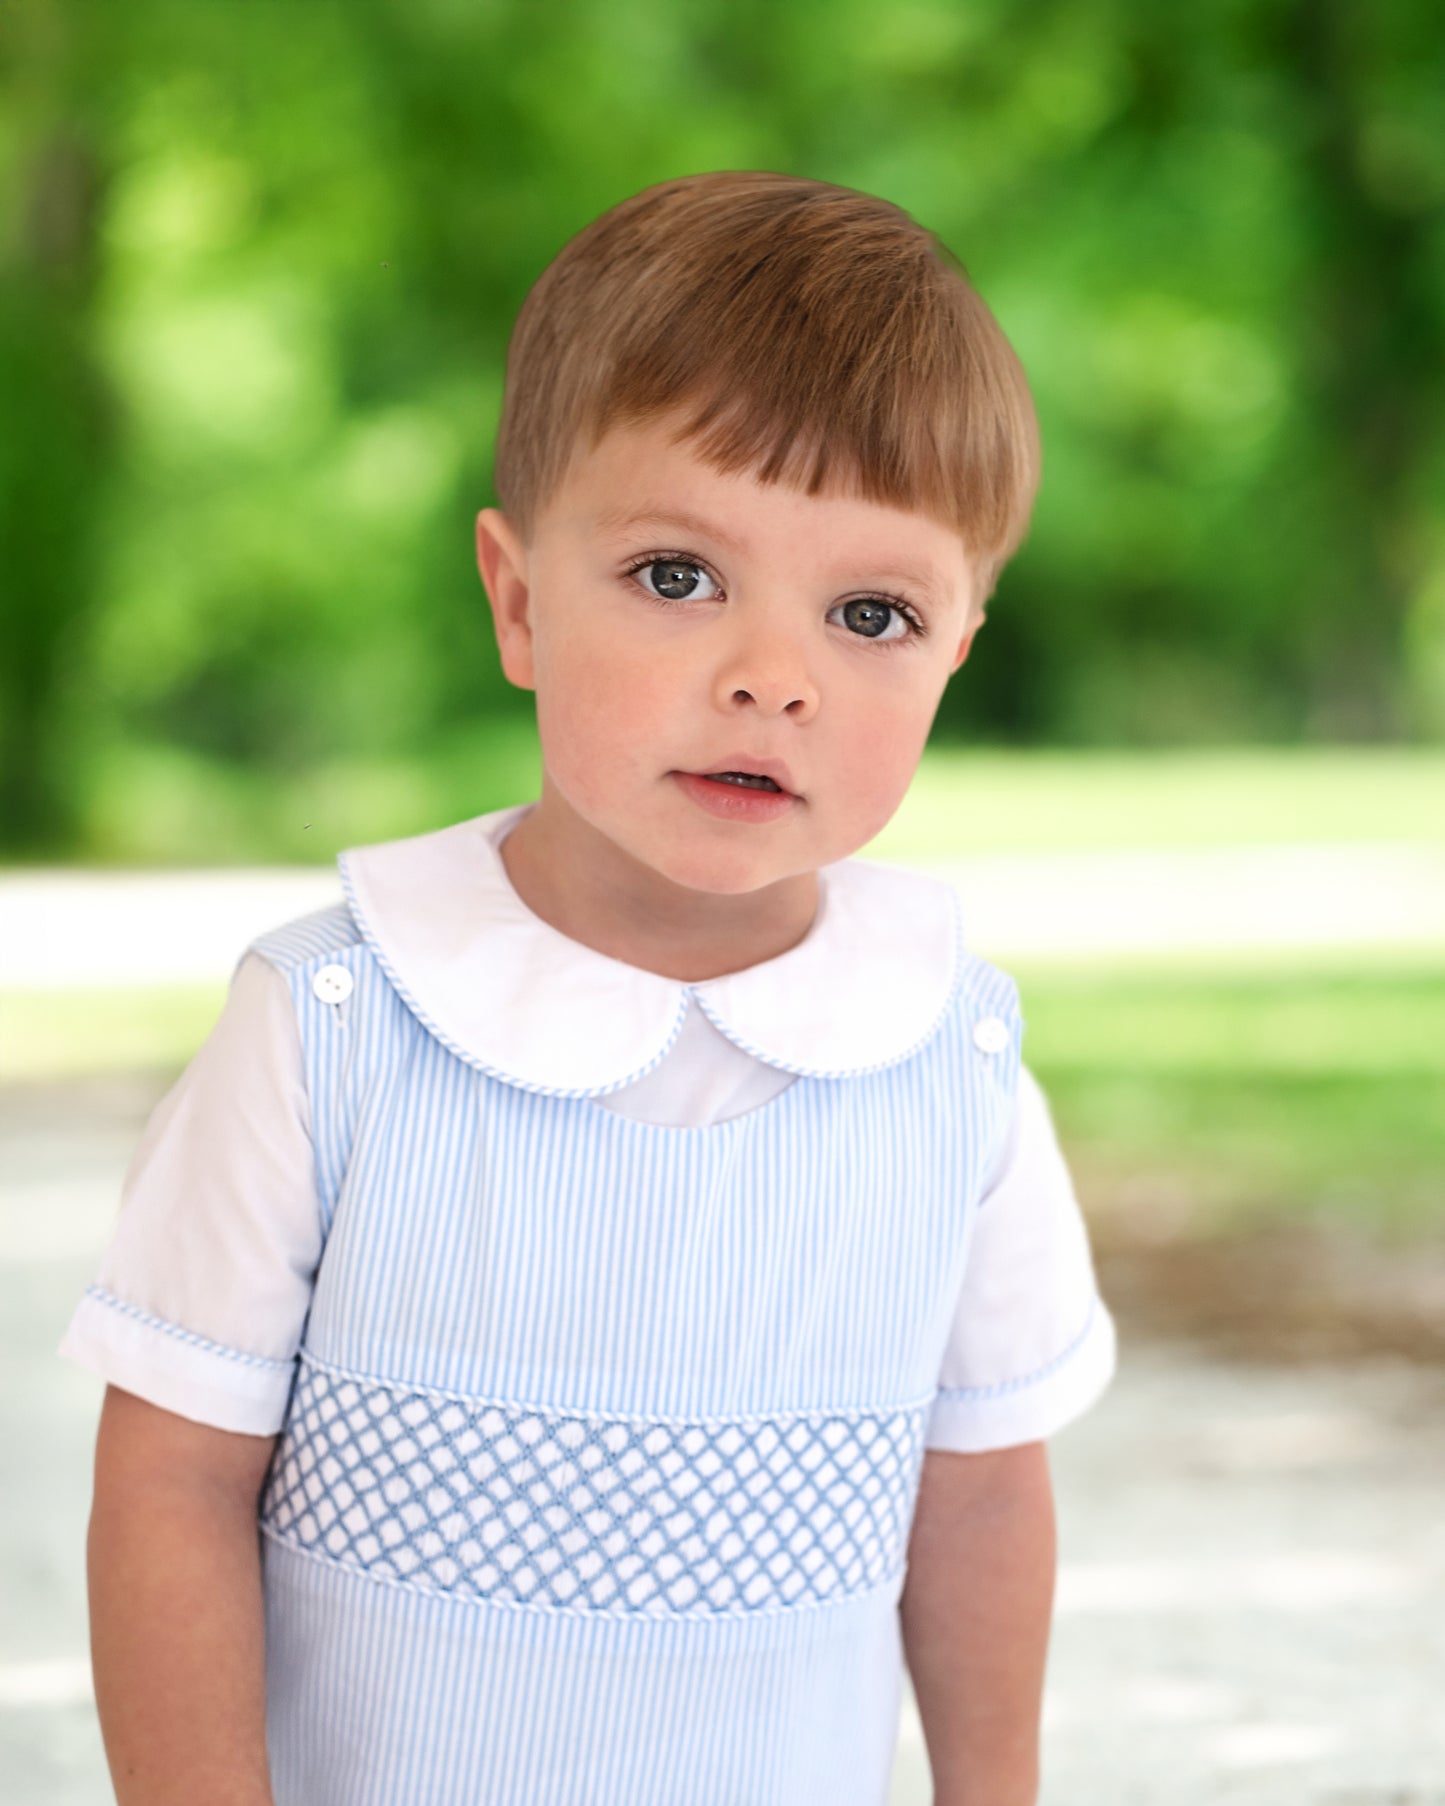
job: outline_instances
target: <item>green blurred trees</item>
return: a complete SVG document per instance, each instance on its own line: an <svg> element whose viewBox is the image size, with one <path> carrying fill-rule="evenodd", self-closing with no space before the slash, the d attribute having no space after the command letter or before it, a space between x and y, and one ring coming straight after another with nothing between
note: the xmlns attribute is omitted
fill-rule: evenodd
<svg viewBox="0 0 1445 1806"><path fill-rule="evenodd" d="M328 845L510 800L500 729L531 711L500 675L471 549L471 517L485 501L507 331L527 286L568 235L620 197L664 176L709 167L777 167L887 194L933 228L963 259L1030 369L1044 429L1045 477L1032 535L991 603L988 630L939 711L939 737L1095 743L1445 736L1445 26L1431 0L1228 0L1173 13L1133 0L770 0L390 0L208 7L144 0L114 10L15 0L4 10L0 344L5 673L0 693L4 840L14 850L211 857Z"/></svg>

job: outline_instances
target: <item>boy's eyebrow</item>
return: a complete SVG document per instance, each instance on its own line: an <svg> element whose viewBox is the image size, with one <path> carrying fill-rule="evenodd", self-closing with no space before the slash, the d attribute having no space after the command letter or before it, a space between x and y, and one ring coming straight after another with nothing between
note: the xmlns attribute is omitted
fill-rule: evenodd
<svg viewBox="0 0 1445 1806"><path fill-rule="evenodd" d="M597 517L597 525L603 532L620 534L644 527L676 529L684 534L710 538L734 551L743 550L743 543L735 535L700 516L681 510L643 507L635 510L609 510ZM914 585L928 596L939 601L945 592L937 575L930 567L900 563L886 558L880 561L890 576Z"/></svg>
<svg viewBox="0 0 1445 1806"><path fill-rule="evenodd" d="M598 517L597 524L604 532L621 534L644 526L675 528L686 534L710 538L734 551L742 550L742 543L736 536L702 517L680 510L644 507L636 510L608 510Z"/></svg>

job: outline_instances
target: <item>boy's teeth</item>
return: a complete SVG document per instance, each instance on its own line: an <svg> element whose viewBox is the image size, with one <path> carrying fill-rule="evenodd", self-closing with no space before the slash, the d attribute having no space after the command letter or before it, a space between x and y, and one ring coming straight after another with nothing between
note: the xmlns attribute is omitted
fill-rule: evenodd
<svg viewBox="0 0 1445 1806"><path fill-rule="evenodd" d="M713 779L776 791L780 788L774 781L768 778L745 773L725 772L709 774Z"/></svg>

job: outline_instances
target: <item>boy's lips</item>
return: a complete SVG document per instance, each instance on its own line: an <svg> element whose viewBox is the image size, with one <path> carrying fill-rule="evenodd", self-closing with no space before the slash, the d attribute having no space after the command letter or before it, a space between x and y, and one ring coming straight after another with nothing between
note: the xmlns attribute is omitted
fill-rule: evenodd
<svg viewBox="0 0 1445 1806"><path fill-rule="evenodd" d="M764 824L778 821L790 815L801 799L790 791L761 783L746 783L709 774L678 771L673 773L680 788L708 815L736 824Z"/></svg>
<svg viewBox="0 0 1445 1806"><path fill-rule="evenodd" d="M692 776L709 777L724 773L737 773L770 778L782 791L794 796L799 795L792 775L786 763L778 759L763 758L745 753L737 753L718 757L716 761L686 773Z"/></svg>

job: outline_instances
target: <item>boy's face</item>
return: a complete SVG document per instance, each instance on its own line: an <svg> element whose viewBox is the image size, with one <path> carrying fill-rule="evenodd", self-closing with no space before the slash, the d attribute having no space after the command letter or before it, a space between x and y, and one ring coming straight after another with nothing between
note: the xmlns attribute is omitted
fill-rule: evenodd
<svg viewBox="0 0 1445 1806"><path fill-rule="evenodd" d="M744 474L723 475L674 438L675 424L656 420L611 431L573 465L538 517L527 545L495 509L478 516L478 556L494 612L503 667L512 683L535 690L552 845L597 849L599 833L621 853L634 887L649 874L691 890L738 895L812 873L865 845L893 816L915 771L948 677L965 659L973 634L969 564L957 533L925 515L843 495L812 496ZM715 782L697 774L756 769L773 761L789 796Z"/></svg>

